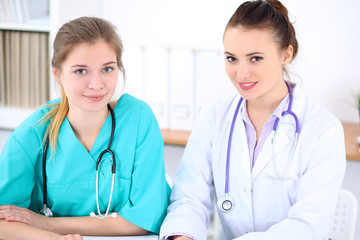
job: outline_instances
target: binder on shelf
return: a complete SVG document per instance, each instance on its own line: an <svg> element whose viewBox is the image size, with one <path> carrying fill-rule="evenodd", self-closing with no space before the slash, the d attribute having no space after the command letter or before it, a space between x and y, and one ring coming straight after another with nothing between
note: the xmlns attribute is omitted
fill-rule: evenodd
<svg viewBox="0 0 360 240"><path fill-rule="evenodd" d="M170 72L169 80L170 88L170 110L170 121L169 128L175 130L191 130L193 126L194 121L193 117L194 99L194 53L191 49L172 49L170 52L169 66Z"/></svg>
<svg viewBox="0 0 360 240"><path fill-rule="evenodd" d="M218 52L218 58L220 68L219 66L218 70L219 76L218 82L219 86L219 92L218 99L222 99L235 95L237 92L226 72L225 67L225 57L223 52Z"/></svg>
<svg viewBox="0 0 360 240"><path fill-rule="evenodd" d="M40 40L40 33L32 33L30 36L30 47L31 45L30 52L30 77L29 98L30 106L36 106L40 105L40 73L39 74L40 69L39 64L40 66L40 60L39 56L40 50L39 42Z"/></svg>
<svg viewBox="0 0 360 240"><path fill-rule="evenodd" d="M131 95L140 99L144 99L144 70L143 72L144 66L144 48L139 46L124 46L124 52L122 58L123 63L126 75L125 85L124 88L124 92L128 93Z"/></svg>
<svg viewBox="0 0 360 240"><path fill-rule="evenodd" d="M39 68L40 74L39 79L40 77L39 95L38 104L40 105L44 103L49 100L49 67L48 58L49 60L48 52L49 46L48 42L49 42L48 34L42 33L40 35L40 39L39 60Z"/></svg>
<svg viewBox="0 0 360 240"><path fill-rule="evenodd" d="M27 32L17 31L0 31L0 94L2 106L7 106L27 108L37 107L48 100L49 85L48 50L48 34L46 33Z"/></svg>
<svg viewBox="0 0 360 240"><path fill-rule="evenodd" d="M49 12L48 7L48 0L36 0L38 1L31 0L31 2L28 0L0 0L0 22L20 24L24 24L32 21L36 21L40 19L48 18Z"/></svg>
<svg viewBox="0 0 360 240"><path fill-rule="evenodd" d="M224 67L220 63L218 59L218 55L216 51L212 50L198 50L195 57L196 61L196 74L195 72L196 80L196 90L195 94L196 100L195 113L195 118L197 117L202 107L209 104L217 99L219 94L219 68Z"/></svg>
<svg viewBox="0 0 360 240"><path fill-rule="evenodd" d="M196 94L195 92L196 100L196 109L195 118L201 110L201 108L214 102L224 98L229 97L236 92L229 78L227 77L225 69L225 59L224 54L219 51L213 50L202 50L197 52L196 57Z"/></svg>
<svg viewBox="0 0 360 240"><path fill-rule="evenodd" d="M11 45L12 45L11 52L12 59L11 60L11 66L12 70L11 77L12 75L11 82L13 83L12 88L12 97L13 105L17 107L20 107L20 97L21 99L20 91L21 87L20 82L20 73L21 69L19 65L20 59L21 58L20 51L20 43L21 33L19 32L13 31L15 32L10 32L12 40Z"/></svg>
<svg viewBox="0 0 360 240"><path fill-rule="evenodd" d="M30 55L29 57L30 51L30 33L26 32L22 32L21 43L21 47L22 45L21 51L21 55L22 55L20 63L21 69L20 73L20 77L22 81L21 94L22 98L21 103L23 107L30 107L29 102L29 93L30 81L29 77L30 65L29 67L30 61Z"/></svg>
<svg viewBox="0 0 360 240"><path fill-rule="evenodd" d="M144 99L151 107L156 117L159 124L160 128L166 129L169 127L168 112L168 58L168 51L166 48L154 46L146 47L144 51Z"/></svg>
<svg viewBox="0 0 360 240"><path fill-rule="evenodd" d="M10 67L11 51L10 49L11 45L10 46L11 41L10 37L10 33L9 31L5 31L5 39L4 37L5 45L4 43L5 49L5 82L6 80L5 88L6 96L5 94L5 99L4 103L5 105L11 103L11 97L9 93L11 93L12 92L11 87L11 81L7 80L10 79L11 79L11 71Z"/></svg>

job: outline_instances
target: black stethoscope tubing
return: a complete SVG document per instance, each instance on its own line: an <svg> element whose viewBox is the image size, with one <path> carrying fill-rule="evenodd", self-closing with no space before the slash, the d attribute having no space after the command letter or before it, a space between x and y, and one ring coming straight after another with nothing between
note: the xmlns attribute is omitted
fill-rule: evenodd
<svg viewBox="0 0 360 240"><path fill-rule="evenodd" d="M44 146L43 154L42 159L42 167L43 185L42 190L43 188L43 209L39 212L42 214L46 216L52 217L53 215L52 211L47 206L47 181L46 166L46 162L47 152L49 144L49 139L47 136ZM113 110L109 103L107 106L110 112L112 120L112 126L111 133L107 149L101 152L97 160L96 165L96 171L98 171L102 156L106 153L109 153L112 157L113 161L112 168L112 174L115 174L116 170L116 164L115 155L111 149L110 150L113 140L113 138L115 130L115 115Z"/></svg>

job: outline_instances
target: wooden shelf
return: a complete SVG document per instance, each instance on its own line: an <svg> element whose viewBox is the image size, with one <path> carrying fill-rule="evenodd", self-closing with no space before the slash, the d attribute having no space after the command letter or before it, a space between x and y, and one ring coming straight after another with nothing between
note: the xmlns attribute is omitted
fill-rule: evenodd
<svg viewBox="0 0 360 240"><path fill-rule="evenodd" d="M360 146L358 142L357 143L357 139L360 135L360 128L358 123L350 123L342 122L343 125L345 136L346 156L347 160L356 160L360 161Z"/></svg>
<svg viewBox="0 0 360 240"><path fill-rule="evenodd" d="M188 138L189 138L191 132L189 131L170 130L166 129L161 129L161 132L164 140L164 144L172 145L185 146L186 146Z"/></svg>
<svg viewBox="0 0 360 240"><path fill-rule="evenodd" d="M38 24L35 22L31 24L24 24L10 23L6 23L0 22L0 29L3 30L19 31L36 32L49 32L50 30L50 28L48 24Z"/></svg>
<svg viewBox="0 0 360 240"><path fill-rule="evenodd" d="M357 139L360 134L360 128L359 124L355 123L350 123L342 122L343 126L345 135L346 159L349 160L355 160L360 161L360 144L358 144ZM161 132L163 136L165 144L173 145L186 146L189 137L191 132L189 131L184 131L172 130L162 129Z"/></svg>

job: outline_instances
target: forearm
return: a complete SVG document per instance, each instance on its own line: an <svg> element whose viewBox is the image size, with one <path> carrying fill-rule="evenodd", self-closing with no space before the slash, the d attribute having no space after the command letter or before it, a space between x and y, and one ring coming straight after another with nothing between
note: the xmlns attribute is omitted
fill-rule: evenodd
<svg viewBox="0 0 360 240"><path fill-rule="evenodd" d="M51 222L48 230L61 234L77 234L93 236L111 236L120 235L143 235L147 234L147 231L129 222L120 216L118 216L115 218L112 217L101 219L86 216L84 217L62 217L49 219Z"/></svg>
<svg viewBox="0 0 360 240"><path fill-rule="evenodd" d="M27 224L19 222L9 222L5 220L1 219L0 220L0 239L5 240L15 240L19 239L20 240L25 239L30 240L34 239L35 240L42 240L42 239L46 240L59 239L61 236L58 234L52 232L37 228Z"/></svg>

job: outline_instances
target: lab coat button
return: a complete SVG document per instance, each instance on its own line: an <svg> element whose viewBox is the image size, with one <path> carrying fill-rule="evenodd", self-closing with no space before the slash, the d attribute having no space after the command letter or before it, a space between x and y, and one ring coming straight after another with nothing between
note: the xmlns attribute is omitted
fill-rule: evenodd
<svg viewBox="0 0 360 240"><path fill-rule="evenodd" d="M242 188L243 192L246 192L246 187L244 187Z"/></svg>

